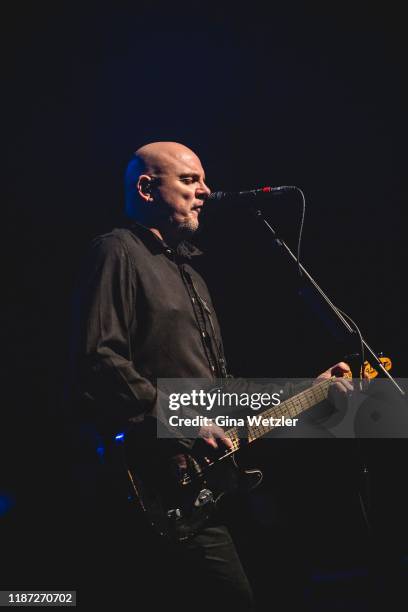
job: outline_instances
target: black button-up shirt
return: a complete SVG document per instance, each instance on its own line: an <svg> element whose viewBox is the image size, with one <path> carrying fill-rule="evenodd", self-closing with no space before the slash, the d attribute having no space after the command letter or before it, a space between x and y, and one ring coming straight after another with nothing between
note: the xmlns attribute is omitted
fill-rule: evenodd
<svg viewBox="0 0 408 612"><path fill-rule="evenodd" d="M100 236L93 241L84 265L76 298L76 347L74 353L74 395L81 408L81 418L102 419L114 427L132 420L142 420L145 414L154 414L156 395L155 381L159 378L212 378L226 376L225 363L219 326L207 287L203 279L191 265L193 258L202 252L187 243L181 243L174 251L144 226L134 225L129 229L121 228Z"/></svg>

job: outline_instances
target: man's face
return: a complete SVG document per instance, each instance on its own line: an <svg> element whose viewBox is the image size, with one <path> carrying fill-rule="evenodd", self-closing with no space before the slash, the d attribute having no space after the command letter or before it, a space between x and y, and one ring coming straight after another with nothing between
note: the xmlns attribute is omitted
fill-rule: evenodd
<svg viewBox="0 0 408 612"><path fill-rule="evenodd" d="M205 198L210 194L210 190L205 183L205 175L199 158L192 152L184 152L172 158L168 159L159 175L159 179L154 189L155 199L161 219L171 226L172 231L180 235L193 233L199 228L199 218Z"/></svg>

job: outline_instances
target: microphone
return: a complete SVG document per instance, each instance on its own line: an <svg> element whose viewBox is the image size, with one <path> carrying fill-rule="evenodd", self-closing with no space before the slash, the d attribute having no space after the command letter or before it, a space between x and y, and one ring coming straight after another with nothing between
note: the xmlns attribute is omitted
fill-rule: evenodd
<svg viewBox="0 0 408 612"><path fill-rule="evenodd" d="M206 198L206 201L220 201L224 200L247 199L255 198L261 196L267 196L280 195L287 192L299 189L295 186L279 186L275 187L265 186L266 187L257 188L250 190L235 192L225 192L221 191L213 192Z"/></svg>

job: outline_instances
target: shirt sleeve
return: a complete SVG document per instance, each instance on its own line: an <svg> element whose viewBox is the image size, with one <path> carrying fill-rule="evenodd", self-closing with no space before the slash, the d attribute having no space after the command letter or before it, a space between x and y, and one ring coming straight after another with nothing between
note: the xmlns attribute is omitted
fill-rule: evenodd
<svg viewBox="0 0 408 612"><path fill-rule="evenodd" d="M108 412L107 416L111 416L123 421L146 410L155 401L155 388L149 381L138 373L132 362L131 332L133 327L137 325L135 309L136 277L126 247L119 238L113 235L108 235L94 240L85 259L75 300L75 318L74 325L77 335L75 362L77 366L78 393L86 410Z"/></svg>
<svg viewBox="0 0 408 612"><path fill-rule="evenodd" d="M80 403L83 416L98 424L102 431L115 431L132 423L143 421L147 416L162 420L161 402L157 400L156 385L141 374L133 360L133 349L138 327L136 301L138 283L136 266L129 254L127 246L119 237L109 234L94 240L85 260L76 299L76 327L79 331L78 353L76 361L79 365L78 375ZM173 437L180 437L179 432L173 431Z"/></svg>

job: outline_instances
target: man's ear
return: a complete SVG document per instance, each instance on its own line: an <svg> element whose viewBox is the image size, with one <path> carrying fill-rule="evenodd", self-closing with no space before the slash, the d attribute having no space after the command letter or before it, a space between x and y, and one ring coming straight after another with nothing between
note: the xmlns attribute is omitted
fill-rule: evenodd
<svg viewBox="0 0 408 612"><path fill-rule="evenodd" d="M138 177L137 188L138 194L147 202L152 199L150 194L152 189L153 183L152 177L148 175L143 174Z"/></svg>

